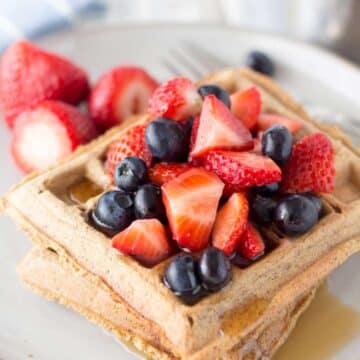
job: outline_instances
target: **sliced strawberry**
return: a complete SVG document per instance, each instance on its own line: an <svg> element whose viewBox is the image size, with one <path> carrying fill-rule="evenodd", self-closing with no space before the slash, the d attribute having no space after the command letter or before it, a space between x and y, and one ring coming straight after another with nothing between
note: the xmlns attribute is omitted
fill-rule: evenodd
<svg viewBox="0 0 360 360"><path fill-rule="evenodd" d="M259 130L264 131L268 128L274 125L281 125L287 127L290 132L294 133L300 129L301 129L303 125L302 121L294 117L294 118L289 117L276 114L261 114L259 117L258 123L257 125Z"/></svg>
<svg viewBox="0 0 360 360"><path fill-rule="evenodd" d="M253 87L244 91L240 90L236 92L231 95L231 110L235 116L239 118L248 129L253 129L258 121L259 116L261 111L261 96L259 91L254 87Z"/></svg>
<svg viewBox="0 0 360 360"><path fill-rule="evenodd" d="M165 116L177 121L186 119L190 116L195 114L200 110L201 104L201 98L193 82L187 78L181 77L176 77L164 83L157 88L149 101L148 108L148 112L154 117Z"/></svg>
<svg viewBox="0 0 360 360"><path fill-rule="evenodd" d="M193 251L197 251L203 249L208 245L211 231L215 221L218 204L221 197L224 185L216 175L200 168L196 168L188 171L162 186L163 201L165 206L168 219L174 240L182 247Z"/></svg>
<svg viewBox="0 0 360 360"><path fill-rule="evenodd" d="M176 178L183 173L189 170L195 168L189 164L185 163L157 163L153 168L149 169L149 178L154 184L162 185Z"/></svg>
<svg viewBox="0 0 360 360"><path fill-rule="evenodd" d="M281 190L288 193L307 192L323 192L328 193L333 191L335 186L335 177L334 152L332 144L329 138L325 135L321 133L314 133L303 138L293 146L291 156L283 170L283 180L281 186Z"/></svg>
<svg viewBox="0 0 360 360"><path fill-rule="evenodd" d="M72 104L77 104L81 101L86 98L89 88L87 74L80 68L64 58L49 52L45 51L26 41L18 41L6 50L0 62L0 104L5 119L9 127L13 128L15 119L17 115L44 100L60 100Z"/></svg>
<svg viewBox="0 0 360 360"><path fill-rule="evenodd" d="M92 120L82 113L76 108L63 102L47 100L41 103L30 110L24 112L17 117L12 139L11 150L13 156L20 169L27 173L36 170L40 170L45 168L62 159L75 150L77 146L85 143L93 139L97 134L96 128Z"/></svg>
<svg viewBox="0 0 360 360"><path fill-rule="evenodd" d="M248 222L248 218L249 206L246 197L243 193L234 193L228 200L218 213L216 219L212 236L212 242L213 246L223 251L228 255L231 255L237 248L240 242L241 236L243 233Z"/></svg>
<svg viewBox="0 0 360 360"><path fill-rule="evenodd" d="M98 81L91 92L89 100L89 108L90 114L100 129L105 130L121 123L131 116L145 112L149 98L159 84L143 69L135 66L119 66L105 73Z"/></svg>
<svg viewBox="0 0 360 360"><path fill-rule="evenodd" d="M212 171L217 174L226 186L226 194L230 191L237 192L255 186L261 186L269 183L281 181L281 170L270 158L253 153L245 152L211 151L204 157L204 165L207 170Z"/></svg>
<svg viewBox="0 0 360 360"><path fill-rule="evenodd" d="M158 219L140 219L132 222L130 226L112 238L112 246L121 252L125 254L133 256L146 265L151 266L156 264L167 258L171 253L171 247L168 240L165 228Z"/></svg>
<svg viewBox="0 0 360 360"><path fill-rule="evenodd" d="M251 152L256 153L254 154L262 155L262 140L263 132L261 131L260 130L257 134L256 138L253 139L254 143L254 147Z"/></svg>
<svg viewBox="0 0 360 360"><path fill-rule="evenodd" d="M145 133L146 125L136 125L129 128L120 134L119 138L111 144L108 150L107 155L107 161L106 165L108 174L112 182L115 168L121 160L129 156L135 156L139 157L144 160L148 167L150 167L152 163L152 156L146 144L145 139Z"/></svg>
<svg viewBox="0 0 360 360"><path fill-rule="evenodd" d="M250 260L255 259L264 253L265 249L265 245L261 235L255 227L249 222L248 223L242 236L238 249L239 253L245 258Z"/></svg>
<svg viewBox="0 0 360 360"><path fill-rule="evenodd" d="M191 158L194 158L202 156L207 152L214 149L233 150L247 150L252 149L253 145L252 137L249 131L230 111L226 106L213 95L207 95L205 99L202 109L199 121L199 125L194 146L190 154Z"/></svg>

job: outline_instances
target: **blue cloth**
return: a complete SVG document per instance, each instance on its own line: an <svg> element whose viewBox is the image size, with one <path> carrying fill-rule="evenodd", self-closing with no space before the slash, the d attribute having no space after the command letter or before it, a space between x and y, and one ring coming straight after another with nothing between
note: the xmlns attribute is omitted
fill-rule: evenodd
<svg viewBox="0 0 360 360"><path fill-rule="evenodd" d="M99 0L0 0L0 53L12 42L20 38L34 39L40 36L72 25L77 20L82 17L97 14L102 11L104 7Z"/></svg>

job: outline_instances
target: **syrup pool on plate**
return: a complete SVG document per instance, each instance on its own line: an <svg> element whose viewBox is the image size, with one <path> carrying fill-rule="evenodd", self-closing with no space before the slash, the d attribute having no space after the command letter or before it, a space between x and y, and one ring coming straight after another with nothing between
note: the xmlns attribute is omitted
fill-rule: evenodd
<svg viewBox="0 0 360 360"><path fill-rule="evenodd" d="M319 288L313 301L305 312L300 318L295 328L285 343L274 356L274 360L302 360L306 359L311 360L327 360L331 358L349 342L353 339L360 336L360 313L348 306L343 304L333 295L330 292L326 284Z"/></svg>

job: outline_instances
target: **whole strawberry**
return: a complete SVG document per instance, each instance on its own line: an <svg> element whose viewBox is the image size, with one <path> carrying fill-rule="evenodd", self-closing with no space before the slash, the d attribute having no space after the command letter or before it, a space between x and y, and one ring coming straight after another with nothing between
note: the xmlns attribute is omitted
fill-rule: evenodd
<svg viewBox="0 0 360 360"><path fill-rule="evenodd" d="M291 156L283 171L283 176L281 190L288 193L309 192L323 192L328 193L333 191L335 186L335 177L334 152L332 144L329 138L322 133L314 133L303 138L293 146Z"/></svg>
<svg viewBox="0 0 360 360"><path fill-rule="evenodd" d="M86 98L89 88L87 74L80 68L69 61L57 55L45 51L26 41L19 41L14 44L6 51L1 59L0 66L0 105L5 119L9 127L13 128L14 124L14 120L21 112L30 108L45 100L60 100L74 105Z"/></svg>
<svg viewBox="0 0 360 360"><path fill-rule="evenodd" d="M134 66L119 66L103 74L95 85L91 92L89 100L89 108L90 114L100 129L105 130L121 123L132 115L143 113L146 109L148 100L158 85L158 84L144 69Z"/></svg>

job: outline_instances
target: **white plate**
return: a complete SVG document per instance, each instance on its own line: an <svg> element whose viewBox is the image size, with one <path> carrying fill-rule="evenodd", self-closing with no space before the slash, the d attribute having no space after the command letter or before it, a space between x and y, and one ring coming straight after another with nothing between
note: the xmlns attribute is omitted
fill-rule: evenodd
<svg viewBox="0 0 360 360"><path fill-rule="evenodd" d="M298 97L309 103L318 104L355 117L360 114L359 92L360 84L360 73L356 67L335 56L311 46L277 37L233 28L200 25L167 26L155 25L130 27L113 26L109 27L101 26L77 30L56 35L46 39L41 43L47 48L63 54L76 61L88 70L93 80L111 67L118 64L138 64L148 68L158 79L164 79L170 76L161 63L171 49L175 49L185 40L196 42L209 50L215 51L218 56L231 65L240 65L246 53L253 48L262 49L272 57L278 66L277 80ZM15 270L15 266L31 247L29 241L15 227L9 219L0 217L1 248L0 253L0 360L26 359L30 356L37 360L78 359L135 359L108 335L79 316L54 303L50 303L20 286ZM360 256L356 255L332 275L329 281L331 292L344 302L360 312ZM0 195L10 186L22 177L16 169L9 155L8 149L10 134L1 121L0 130L0 141L2 153L0 160ZM360 356L360 340L357 336L330 357L335 360L358 360Z"/></svg>

